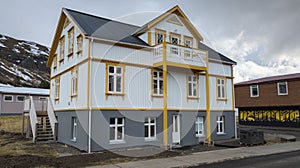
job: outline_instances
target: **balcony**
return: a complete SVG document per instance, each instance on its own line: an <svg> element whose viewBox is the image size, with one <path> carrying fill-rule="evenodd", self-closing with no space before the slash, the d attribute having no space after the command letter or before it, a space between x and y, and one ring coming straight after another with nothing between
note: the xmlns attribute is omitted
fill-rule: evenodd
<svg viewBox="0 0 300 168"><path fill-rule="evenodd" d="M201 70L202 69L206 67L206 52L202 50L187 47L175 45L174 44L166 43L166 59L167 65L173 66L172 65L186 68L197 69ZM154 51L154 66L161 66L163 62L163 44L160 44L155 46Z"/></svg>

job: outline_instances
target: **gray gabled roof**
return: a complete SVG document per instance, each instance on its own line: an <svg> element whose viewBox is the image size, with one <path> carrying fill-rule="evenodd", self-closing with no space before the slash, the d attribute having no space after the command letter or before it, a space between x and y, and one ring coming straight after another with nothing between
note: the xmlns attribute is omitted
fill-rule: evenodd
<svg viewBox="0 0 300 168"><path fill-rule="evenodd" d="M149 45L139 38L132 35L131 34L141 27L120 22L100 17L80 12L65 8L63 9L68 15L77 25L86 36L94 37L96 38L108 40L112 40L112 41L128 43L132 44L145 46L149 46Z"/></svg>
<svg viewBox="0 0 300 168"><path fill-rule="evenodd" d="M201 42L199 42L198 45L199 49L203 50L208 51L209 59L218 61L225 62L236 65L237 63L234 61L230 59L222 54L211 48Z"/></svg>
<svg viewBox="0 0 300 168"><path fill-rule="evenodd" d="M133 35L136 31L143 29L143 27L141 27L108 19L76 11L70 9L62 8L67 14L76 24L86 36L94 37L96 38L118 42L121 42L148 47L150 47L149 45L138 37ZM199 49L205 50L209 52L209 58L213 60L230 63L231 64L236 64L236 62L228 58L222 54L212 49L203 43L199 42Z"/></svg>

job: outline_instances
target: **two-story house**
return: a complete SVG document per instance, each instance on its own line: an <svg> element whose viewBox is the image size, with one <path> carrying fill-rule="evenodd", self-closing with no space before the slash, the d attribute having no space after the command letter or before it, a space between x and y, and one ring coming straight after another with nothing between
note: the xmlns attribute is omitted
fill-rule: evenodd
<svg viewBox="0 0 300 168"><path fill-rule="evenodd" d="M261 78L243 82L235 84L235 88L236 106L239 110L239 123L243 125L252 125L275 126L300 127L300 118L299 114L300 106L300 73L295 73L297 74L292 74L276 76Z"/></svg>
<svg viewBox="0 0 300 168"><path fill-rule="evenodd" d="M58 122L58 141L86 151L98 151L108 149L150 145L159 146L177 145L181 146L194 145L200 142L227 139L234 136L234 122L233 66L237 63L207 46L203 42L203 38L179 7L176 6L141 27L88 14L68 9L62 9L56 32L53 41L47 65L51 68L51 97Z"/></svg>

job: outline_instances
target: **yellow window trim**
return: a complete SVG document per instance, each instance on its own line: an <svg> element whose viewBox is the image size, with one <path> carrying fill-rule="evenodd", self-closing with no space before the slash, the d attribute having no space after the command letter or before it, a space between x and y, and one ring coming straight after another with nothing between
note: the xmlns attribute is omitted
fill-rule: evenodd
<svg viewBox="0 0 300 168"><path fill-rule="evenodd" d="M55 54L53 58L53 69L56 70L57 68L57 54Z"/></svg>
<svg viewBox="0 0 300 168"><path fill-rule="evenodd" d="M226 88L227 88L226 84L227 80L225 77L216 77L216 97L217 101L227 101L227 92ZM218 81L219 79L224 80L224 98L220 98L218 94Z"/></svg>
<svg viewBox="0 0 300 168"><path fill-rule="evenodd" d="M108 98L108 96L122 96L122 100L126 99L125 98L125 96L124 89L125 89L124 84L125 80L124 82L125 74L125 64L118 63L112 62L106 62L106 92L105 90L106 101ZM109 75L108 68L110 66L118 66L122 67L122 91L120 93L116 92L110 92L109 89L109 77L108 73Z"/></svg>
<svg viewBox="0 0 300 168"><path fill-rule="evenodd" d="M71 85L70 89L71 87L70 94L71 100L72 102L73 98L77 98L75 99L78 100L78 72L79 74L78 70L78 66L76 66L72 68L71 73ZM76 70L77 71L76 76L76 93L73 93L73 74Z"/></svg>
<svg viewBox="0 0 300 168"><path fill-rule="evenodd" d="M71 22L67 17L64 23L64 30Z"/></svg>
<svg viewBox="0 0 300 168"><path fill-rule="evenodd" d="M59 47L60 45L59 52L59 63L62 63L64 61L65 49L65 36L64 35L60 38L59 43Z"/></svg>
<svg viewBox="0 0 300 168"><path fill-rule="evenodd" d="M193 47L193 38L188 36L184 35L184 45L183 43L184 47L188 48L192 49ZM187 50L184 50L184 58L187 58ZM189 40L190 42L190 46L188 47L186 45L186 41ZM190 56L190 57L194 57L193 53L191 51Z"/></svg>
<svg viewBox="0 0 300 168"><path fill-rule="evenodd" d="M153 75L154 71L161 72L162 72L162 70L157 68L151 68L151 76L150 74L151 80L150 79L151 83L151 99L152 101L154 97L157 98L163 98L164 97L163 94L154 94L154 78L153 80L154 76Z"/></svg>
<svg viewBox="0 0 300 168"><path fill-rule="evenodd" d="M170 32L169 33L169 43L175 45L177 44L173 44L172 41L172 37L177 37L178 39L178 44L176 45L180 46L181 44L181 35L176 33Z"/></svg>
<svg viewBox="0 0 300 168"><path fill-rule="evenodd" d="M55 102L59 102L60 96L60 76L59 76L54 79L55 83L55 89L57 89L58 89L58 93L56 96L56 90L55 90L54 97Z"/></svg>
<svg viewBox="0 0 300 168"><path fill-rule="evenodd" d="M163 43L157 43L158 38L157 40L157 34L160 33L158 34L163 34L164 36L164 40L163 40L165 43L166 39L166 31L161 29L157 29L156 27L155 32L155 45L161 44Z"/></svg>
<svg viewBox="0 0 300 168"><path fill-rule="evenodd" d="M74 48L74 26L72 27L68 30L68 57L73 56ZM73 38L72 37L72 41L70 40L71 34ZM70 51L70 46L72 46L72 47Z"/></svg>
<svg viewBox="0 0 300 168"><path fill-rule="evenodd" d="M194 100L192 99L197 100L198 100L199 103L200 98L199 94L200 95L199 91L200 93L199 88L199 73L193 73L194 76L195 74L196 78L196 94L198 95L194 96L189 96L189 92L188 92L189 90L188 85L189 87L188 82L188 76L192 74L187 74L186 75L186 89L187 101L187 103L189 99Z"/></svg>
<svg viewBox="0 0 300 168"><path fill-rule="evenodd" d="M76 51L77 56L81 54L79 53L82 53L83 43L83 37L80 33L77 37L77 53ZM81 38L80 45L80 49L79 46L79 41Z"/></svg>

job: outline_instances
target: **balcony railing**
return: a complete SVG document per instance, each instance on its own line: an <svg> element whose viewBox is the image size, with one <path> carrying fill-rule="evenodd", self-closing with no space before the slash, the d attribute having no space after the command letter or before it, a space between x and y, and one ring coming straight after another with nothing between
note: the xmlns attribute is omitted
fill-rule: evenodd
<svg viewBox="0 0 300 168"><path fill-rule="evenodd" d="M188 47L181 46L168 43L166 45L166 61L169 62L180 64L182 64L191 66L206 67L206 52L201 50ZM163 44L158 44L160 45L155 46L154 53L154 64L157 63L164 61L163 60Z"/></svg>

